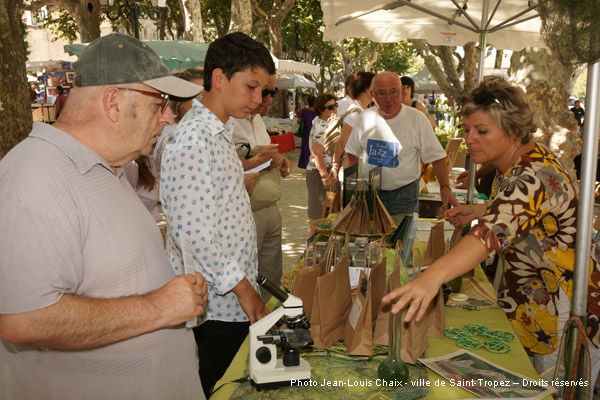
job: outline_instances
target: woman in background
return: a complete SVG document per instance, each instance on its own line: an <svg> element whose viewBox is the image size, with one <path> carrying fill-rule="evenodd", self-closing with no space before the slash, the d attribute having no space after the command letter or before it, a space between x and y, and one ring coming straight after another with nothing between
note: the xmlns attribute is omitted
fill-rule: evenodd
<svg viewBox="0 0 600 400"><path fill-rule="evenodd" d="M414 83L413 79L407 76L401 76L402 90L401 94L402 96L402 104L410 107L415 108L423 113L428 119L434 131L437 127L435 122L431 116L426 108L421 103L416 100L413 100L414 94Z"/></svg>
<svg viewBox="0 0 600 400"><path fill-rule="evenodd" d="M362 112L369 107L373 100L370 92L371 84L375 74L371 72L357 72L351 84L351 91L354 95L355 99L350 105L345 113L341 116L343 123L340 136L336 144L333 159L333 166L330 175L331 179L337 181L339 171L341 167L342 159L345 151L345 147L353 128L358 121Z"/></svg>
<svg viewBox="0 0 600 400"><path fill-rule="evenodd" d="M55 102L56 106L56 117L57 119L63 109L66 102L67 98L65 91L65 89L61 86L57 86L57 97Z"/></svg>
<svg viewBox="0 0 600 400"><path fill-rule="evenodd" d="M299 124L303 121L303 129L302 136L301 149L298 162L298 167L305 169L310 161L310 157L309 138L314 118L317 116L314 109L315 101L316 100L315 96L311 94L307 99L307 107L300 111L297 122Z"/></svg>
<svg viewBox="0 0 600 400"><path fill-rule="evenodd" d="M331 116L336 114L337 108L336 96L329 92L319 95L315 101L316 118L314 119L309 139L309 144L311 157L306 169L306 180L308 195L308 212L309 222L322 218L323 205L326 192L336 180L331 179L329 173L332 166L332 158L326 153L323 140L323 136L329 124L328 120ZM311 225L309 229L311 238L316 232Z"/></svg>

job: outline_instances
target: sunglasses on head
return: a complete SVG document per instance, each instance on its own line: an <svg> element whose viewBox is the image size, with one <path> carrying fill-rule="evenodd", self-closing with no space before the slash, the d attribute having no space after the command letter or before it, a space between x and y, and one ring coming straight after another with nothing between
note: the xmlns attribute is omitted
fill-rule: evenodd
<svg viewBox="0 0 600 400"><path fill-rule="evenodd" d="M503 109L504 108L503 104L493 95L487 92L483 92L477 94L473 96L474 103L479 106L490 106L496 104L500 105Z"/></svg>
<svg viewBox="0 0 600 400"><path fill-rule="evenodd" d="M274 90L270 90L266 88L262 90L262 96L263 98L269 96L267 95L275 96L275 95L278 91L278 89L276 87Z"/></svg>
<svg viewBox="0 0 600 400"><path fill-rule="evenodd" d="M324 106L324 109L331 110L329 111L333 110L338 107L338 103L337 102L333 104L328 106Z"/></svg>
<svg viewBox="0 0 600 400"><path fill-rule="evenodd" d="M161 115L165 110L168 104L169 99L169 95L164 93L155 92L151 92L137 89L129 88L123 88L119 87L118 89L120 90L124 90L136 92L140 93L144 95L154 97L160 99L161 99L160 110Z"/></svg>

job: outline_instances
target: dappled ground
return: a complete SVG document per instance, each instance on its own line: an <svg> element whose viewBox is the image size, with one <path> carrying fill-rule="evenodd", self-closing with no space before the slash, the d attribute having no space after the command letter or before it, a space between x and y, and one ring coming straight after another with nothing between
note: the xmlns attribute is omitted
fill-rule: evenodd
<svg viewBox="0 0 600 400"><path fill-rule="evenodd" d="M305 170L297 167L299 152L299 138L296 138L296 143L297 149L285 154L292 162L292 173L286 178L282 180L282 196L278 204L282 216L283 224L282 244L283 252L283 273L289 271L295 264L304 251L309 232L307 212L307 192L305 180Z"/></svg>

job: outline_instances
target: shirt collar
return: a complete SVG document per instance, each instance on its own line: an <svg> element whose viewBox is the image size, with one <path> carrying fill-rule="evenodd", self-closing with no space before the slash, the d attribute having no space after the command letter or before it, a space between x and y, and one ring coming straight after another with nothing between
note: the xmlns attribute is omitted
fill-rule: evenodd
<svg viewBox="0 0 600 400"><path fill-rule="evenodd" d="M215 136L223 132L230 140L233 144L233 131L235 124L234 119L230 117L224 125L217 116L213 112L200 102L194 101L192 105L192 109L190 112L198 113L201 117L203 122L208 130L211 136Z"/></svg>
<svg viewBox="0 0 600 400"><path fill-rule="evenodd" d="M97 153L70 135L63 131L43 123L34 121L32 130L28 136L32 138L43 140L54 145L62 151L74 163L78 170L82 175L88 172L96 165L101 165L112 173L118 176L118 170L116 174L105 160Z"/></svg>

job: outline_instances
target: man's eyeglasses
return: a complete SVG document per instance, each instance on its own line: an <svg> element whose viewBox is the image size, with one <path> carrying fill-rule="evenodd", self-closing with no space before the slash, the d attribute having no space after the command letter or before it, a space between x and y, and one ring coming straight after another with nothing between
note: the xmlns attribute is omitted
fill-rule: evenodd
<svg viewBox="0 0 600 400"><path fill-rule="evenodd" d="M169 99L169 95L164 93L153 92L136 89L130 88L124 88L120 87L117 89L123 90L132 91L140 93L144 95L153 97L158 98L162 100L162 102L160 105L160 113L162 114L166 108L168 104Z"/></svg>
<svg viewBox="0 0 600 400"><path fill-rule="evenodd" d="M266 88L262 90L262 96L263 98L269 96L267 95L275 96L275 95L278 91L278 89L276 87L274 90L270 90Z"/></svg>
<svg viewBox="0 0 600 400"><path fill-rule="evenodd" d="M338 107L338 103L337 102L331 105L325 106L324 107L324 108L331 111L332 110L333 110Z"/></svg>
<svg viewBox="0 0 600 400"><path fill-rule="evenodd" d="M386 91L382 91L382 90L373 92L375 96L380 98L384 98L388 95L392 97L396 97L400 92L400 89L391 89L393 90Z"/></svg>
<svg viewBox="0 0 600 400"><path fill-rule="evenodd" d="M486 92L482 92L477 94L473 96L474 103L479 106L488 106L492 105L497 104L504 108L503 104L493 95L490 93Z"/></svg>

